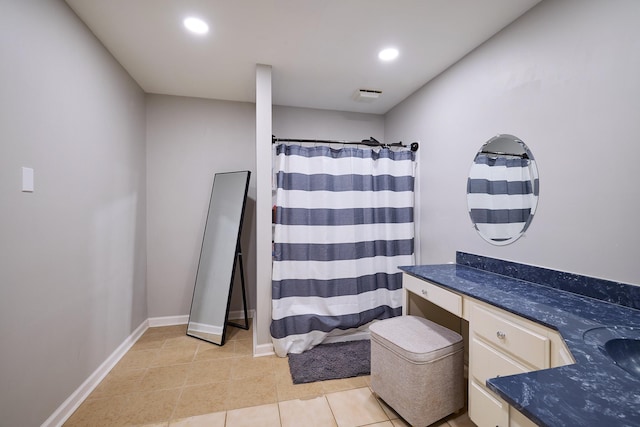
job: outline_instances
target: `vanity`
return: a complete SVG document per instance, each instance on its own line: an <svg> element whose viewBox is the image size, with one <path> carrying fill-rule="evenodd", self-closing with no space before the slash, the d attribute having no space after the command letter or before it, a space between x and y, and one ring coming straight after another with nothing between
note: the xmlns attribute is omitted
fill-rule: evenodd
<svg viewBox="0 0 640 427"><path fill-rule="evenodd" d="M635 367L614 362L616 349L620 353L638 351L623 346L622 350L606 347L611 343L639 342L640 336L640 287L459 252L455 264L430 265L399 267L403 272L403 314L436 315L434 320L462 333L464 337L468 370L468 414L477 426L521 427L528 426L640 426L640 373L634 371Z"/></svg>

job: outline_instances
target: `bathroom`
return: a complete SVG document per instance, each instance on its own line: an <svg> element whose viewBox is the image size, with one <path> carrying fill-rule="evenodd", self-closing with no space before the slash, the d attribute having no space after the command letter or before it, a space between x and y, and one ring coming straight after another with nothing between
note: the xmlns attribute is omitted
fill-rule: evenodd
<svg viewBox="0 0 640 427"><path fill-rule="evenodd" d="M145 94L60 1L44 5L32 1L10 4L0 19L3 23L1 53L17 60L2 63L2 180L0 297L1 383L11 385L0 392L1 425L40 425L143 323L149 318L183 318L188 312L199 247L195 242L204 218L201 193L209 191L211 166L203 158L225 159L212 167L244 169L270 174L270 145L266 157L256 149L256 106L250 103ZM455 262L456 250L633 284L640 284L638 261L640 190L636 185L635 168L640 151L634 135L640 134L640 48L639 7L636 1L543 1L385 114L346 114L336 111L274 106L271 132L279 136L360 139L371 136L384 141L420 141L416 193L416 263L427 264ZM524 140L536 157L540 178L540 198L535 219L523 238L508 246L491 246L478 236L469 219L466 202L466 181L473 157L482 144L497 133L510 133ZM271 189L251 182L244 245L246 253L251 309L256 310L256 355L269 353L269 274L270 234ZM40 28L34 32L5 34L5 21L16 23L29 12ZM19 168L26 166L35 169L35 198L19 192ZM71 83L86 78L86 91L105 102L86 108ZM205 139L225 140L222 155L214 157ZM85 57L50 56L62 46ZM270 202L258 204L265 193ZM168 145L179 138L180 147ZM78 74L65 74L71 66Z"/></svg>

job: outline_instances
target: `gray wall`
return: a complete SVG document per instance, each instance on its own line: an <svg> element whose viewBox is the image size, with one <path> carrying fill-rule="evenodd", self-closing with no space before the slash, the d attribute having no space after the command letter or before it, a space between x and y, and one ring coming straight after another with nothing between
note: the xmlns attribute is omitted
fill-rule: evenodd
<svg viewBox="0 0 640 427"><path fill-rule="evenodd" d="M148 296L149 318L189 314L207 213L215 173L242 170L255 171L255 104L161 95L147 95L147 174ZM250 309L255 307L255 173L253 173L249 188L241 241ZM237 291L231 309L241 309L241 294Z"/></svg>
<svg viewBox="0 0 640 427"><path fill-rule="evenodd" d="M33 426L42 424L108 357L147 317L145 278L145 127L144 96L141 90L63 2L32 0L4 1L0 2L0 237L0 422L4 426ZM24 165L35 170L35 193L21 193L21 169Z"/></svg>
<svg viewBox="0 0 640 427"><path fill-rule="evenodd" d="M593 276L639 284L638 247L640 240L640 189L638 185L637 166L640 150L637 137L640 133L640 28L640 2L634 0L544 1L388 113L385 122L386 139L420 139L420 246L422 263L451 262L458 250ZM509 133L518 136L531 148L539 167L541 191L536 217L524 238L504 247L491 246L479 237L471 225L466 206L466 178L475 153L485 141L497 133Z"/></svg>
<svg viewBox="0 0 640 427"><path fill-rule="evenodd" d="M273 132L276 137L285 138L344 140L351 140L358 141L371 137L382 140L384 136L384 116L373 114L354 113L316 109L273 106Z"/></svg>
<svg viewBox="0 0 640 427"><path fill-rule="evenodd" d="M146 318L188 314L211 183L214 172L255 168L255 106L251 104L153 95L146 96L61 0L1 0L0 21L0 259L0 410L3 425L40 425ZM631 283L640 283L637 261L640 223L634 214L640 209L640 190L636 183L635 164L640 152L635 136L640 134L640 30L636 24L640 6L636 0L545 1L384 116L282 107L273 107L273 133L282 138L359 139L371 136L388 141L421 141L418 191L421 263L453 262L456 249ZM531 147L540 167L541 195L537 215L525 238L505 247L490 246L475 233L468 218L465 191L467 173L477 148L495 133L515 133ZM255 184L251 181L243 241L251 306L255 307ZM20 167L35 169L35 193L20 192Z"/></svg>
<svg viewBox="0 0 640 427"><path fill-rule="evenodd" d="M189 313L213 177L213 173L247 169L255 172L255 104L149 94L146 98L147 124L147 278L149 317L179 316ZM372 136L382 140L384 133L384 119L382 115L358 114L321 110L273 106L273 131L279 137L333 139L361 139ZM255 209L256 185L254 172L250 185L242 237L244 263L250 309L256 309L256 290ZM231 309L236 310L242 308L236 294ZM269 337L258 337L258 344L270 343ZM270 323L269 312L257 320Z"/></svg>

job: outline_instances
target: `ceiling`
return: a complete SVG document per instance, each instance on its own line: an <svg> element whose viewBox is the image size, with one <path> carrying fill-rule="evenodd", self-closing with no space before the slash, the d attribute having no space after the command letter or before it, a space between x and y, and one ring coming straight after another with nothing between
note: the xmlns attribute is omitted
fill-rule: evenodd
<svg viewBox="0 0 640 427"><path fill-rule="evenodd" d="M527 11L541 0L65 0L69 5L142 88L144 92L238 101L255 102L255 64L272 65L272 102L277 105L384 114L416 90ZM210 32L202 37L187 33L182 24L184 18L192 15L202 18L209 24ZM382 90L382 95L374 102L357 102L351 97L359 89ZM391 45L401 52L395 61L384 63L377 58L378 51Z"/></svg>

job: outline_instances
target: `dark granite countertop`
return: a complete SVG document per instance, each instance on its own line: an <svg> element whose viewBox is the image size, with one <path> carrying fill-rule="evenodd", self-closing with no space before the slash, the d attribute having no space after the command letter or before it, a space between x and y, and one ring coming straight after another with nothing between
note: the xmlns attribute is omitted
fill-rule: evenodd
<svg viewBox="0 0 640 427"><path fill-rule="evenodd" d="M632 295L633 302L622 299L624 305L595 298L564 290L561 281L551 283L561 275L568 282L579 282L580 276L507 262L511 272L498 268L487 272L485 263L466 263L465 254L457 253L458 264L427 265L400 267L407 274L433 282L453 291L490 304L558 331L577 362L572 365L487 380L487 386L538 425L551 427L568 426L640 426L640 380L616 365L597 346L599 326L625 327L640 338L640 310L635 308L638 286L620 284L626 296ZM513 277L513 271L527 271L535 282ZM613 282L602 281L602 287L611 287L613 294L618 289ZM598 279L584 277L591 286L598 286ZM500 264L499 260L488 259L496 265Z"/></svg>

